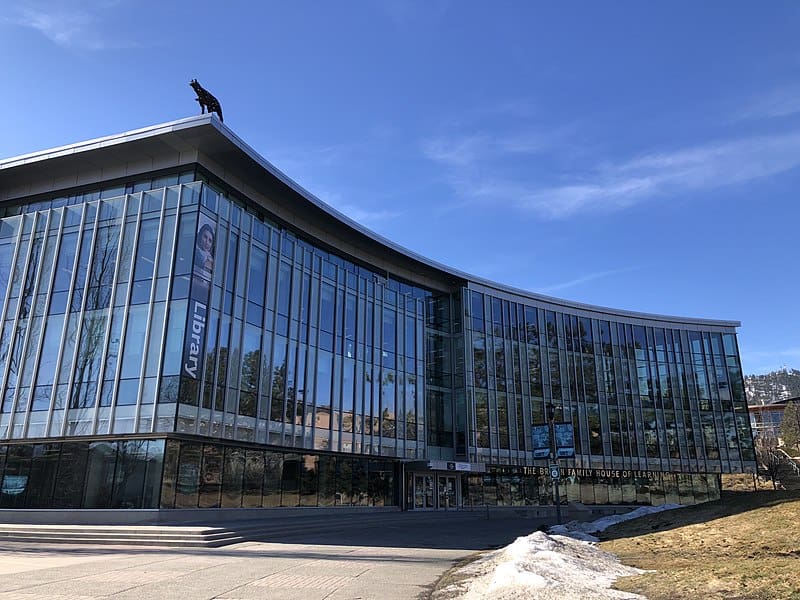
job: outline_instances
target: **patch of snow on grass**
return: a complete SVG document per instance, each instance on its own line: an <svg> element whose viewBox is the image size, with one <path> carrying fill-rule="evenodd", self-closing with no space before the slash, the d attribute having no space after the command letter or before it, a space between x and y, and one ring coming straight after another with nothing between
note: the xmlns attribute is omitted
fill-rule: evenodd
<svg viewBox="0 0 800 600"><path fill-rule="evenodd" d="M579 540L595 542L599 541L598 538L590 534L602 531L620 522L633 519L667 510L677 509L682 507L682 505L674 504L667 504L658 506L643 506L625 514L607 516L591 522L582 522L572 521L563 525L557 525L549 528L549 533L553 534L569 536Z"/></svg>

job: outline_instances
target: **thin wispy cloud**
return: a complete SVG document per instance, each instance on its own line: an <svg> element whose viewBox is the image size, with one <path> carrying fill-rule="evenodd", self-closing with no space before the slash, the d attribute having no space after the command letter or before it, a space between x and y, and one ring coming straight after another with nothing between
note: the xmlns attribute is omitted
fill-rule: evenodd
<svg viewBox="0 0 800 600"><path fill-rule="evenodd" d="M119 36L119 31L113 36L108 36L106 20L121 3L121 0L13 0L6 7L7 16L1 20L6 24L34 29L56 44L68 48L95 51L116 48L139 47L140 43L133 40L125 40Z"/></svg>
<svg viewBox="0 0 800 600"><path fill-rule="evenodd" d="M308 145L291 147L285 146L269 153L270 161L292 178L300 180L302 174L311 175L314 171L324 167L328 168L343 164L350 160L359 148L359 144Z"/></svg>
<svg viewBox="0 0 800 600"><path fill-rule="evenodd" d="M434 138L423 142L423 152L426 157L432 160L456 167L472 166L476 163L495 159L510 155L524 155L537 153L547 147L547 142L541 134L531 132L506 135L488 134L477 134L465 136L445 137Z"/></svg>
<svg viewBox="0 0 800 600"><path fill-rule="evenodd" d="M296 181L303 181L302 185L316 197L330 207L354 221L366 227L371 228L400 217L405 213L401 211L384 209L373 209L358 205L348 200L338 191L332 189L321 183L317 183L311 172L295 179L296 173L286 173Z"/></svg>
<svg viewBox="0 0 800 600"><path fill-rule="evenodd" d="M800 113L800 85L791 84L768 91L757 96L735 115L738 120L751 119L778 118Z"/></svg>
<svg viewBox="0 0 800 600"><path fill-rule="evenodd" d="M713 189L739 184L785 172L800 165L800 130L786 134L753 137L686 148L664 153L654 153L620 163L607 165L589 174L585 182L542 188L528 194L515 203L518 207L536 211L555 218L566 217L583 210L612 210L626 207L660 196Z"/></svg>
<svg viewBox="0 0 800 600"><path fill-rule="evenodd" d="M527 148L500 141L487 145L481 145L471 138L458 138L448 145L440 140L425 145L423 151L427 157L444 165L448 170L449 181L461 198L468 202L490 202L533 213L540 217L554 219L566 218L580 212L605 212L623 209L655 198L740 184L781 173L800 166L800 130L787 133L748 137L647 154L621 161L607 161L583 171L563 174L557 183L548 185L525 174L525 164L518 165L518 176L509 176L506 170L492 169L483 164L481 170L474 167L503 152L509 160L535 152L533 146Z"/></svg>
<svg viewBox="0 0 800 600"><path fill-rule="evenodd" d="M321 200L334 209L354 221L368 228L373 228L391 220L401 217L403 213L399 211L380 209L375 210L354 204L343 199L341 195L337 193L315 188L313 193Z"/></svg>
<svg viewBox="0 0 800 600"><path fill-rule="evenodd" d="M337 210L357 222L368 227L371 227L400 217L403 213L399 211L383 210L370 210L350 204L342 204L334 206Z"/></svg>
<svg viewBox="0 0 800 600"><path fill-rule="evenodd" d="M311 177L321 168L342 167L366 159L371 159L377 154L393 147L396 142L396 130L390 126L379 124L366 129L359 137L327 143L319 143L312 141L299 143L292 141L268 149L267 154L270 161L292 178L303 181L306 175Z"/></svg>
<svg viewBox="0 0 800 600"><path fill-rule="evenodd" d="M547 294L557 292L593 281L636 270L636 268L624 268L622 269L608 270L591 273L574 279L543 287L531 287L540 293Z"/></svg>

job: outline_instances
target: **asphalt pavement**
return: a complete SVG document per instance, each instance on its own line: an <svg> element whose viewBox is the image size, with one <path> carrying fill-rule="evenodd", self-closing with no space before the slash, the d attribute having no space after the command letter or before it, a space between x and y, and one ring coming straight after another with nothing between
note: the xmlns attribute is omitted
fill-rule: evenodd
<svg viewBox="0 0 800 600"><path fill-rule="evenodd" d="M485 514L465 512L433 513L396 512L387 514L379 521L360 521L357 515L334 515L310 529L299 520L296 528L283 527L273 535L264 535L262 540L244 542L219 548L172 548L0 542L0 599L29 600L79 600L102 599L127 600L188 599L249 600L253 599L288 600L346 599L407 600L425 597L438 578L457 561L479 551L502 546L537 529L545 520L511 516L486 518Z"/></svg>

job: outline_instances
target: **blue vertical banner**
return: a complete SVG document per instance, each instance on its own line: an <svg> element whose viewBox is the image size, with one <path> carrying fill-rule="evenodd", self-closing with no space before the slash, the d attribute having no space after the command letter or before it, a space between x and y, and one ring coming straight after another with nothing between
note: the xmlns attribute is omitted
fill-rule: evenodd
<svg viewBox="0 0 800 600"><path fill-rule="evenodd" d="M554 433L557 457L574 457L575 453L574 432L572 423L554 423Z"/></svg>
<svg viewBox="0 0 800 600"><path fill-rule="evenodd" d="M536 425L532 426L533 454L534 458L547 458L550 454L550 427L546 425Z"/></svg>
<svg viewBox="0 0 800 600"><path fill-rule="evenodd" d="M216 253L216 225L213 219L201 212L199 216L194 251L192 279L187 318L187 333L184 344L183 363L182 374L196 380L200 378L204 353L209 301Z"/></svg>

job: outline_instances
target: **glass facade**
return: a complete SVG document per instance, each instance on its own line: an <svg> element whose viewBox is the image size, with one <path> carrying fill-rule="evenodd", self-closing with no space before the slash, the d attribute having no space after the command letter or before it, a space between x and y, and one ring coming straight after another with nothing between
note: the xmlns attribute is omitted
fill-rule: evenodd
<svg viewBox="0 0 800 600"><path fill-rule="evenodd" d="M531 427L545 423L545 406L554 404L558 420L574 424L576 457L563 462L572 472L565 497L596 502L658 502L661 497L713 498L717 473L752 470L754 458L734 324L675 321L554 303L489 287L440 270L432 281L384 247L361 254L339 251L303 229L303 219L280 218L200 165L185 165L140 176L14 200L0 205L0 430L2 507L147 508L396 505L411 495L402 469L430 461L462 461L482 473L447 478L447 505L545 503L549 481L535 470L547 465L533 454ZM343 225L327 213L328 224Z"/></svg>
<svg viewBox="0 0 800 600"><path fill-rule="evenodd" d="M192 175L173 176L174 185L105 198L107 191L85 193L77 204L57 199L26 207L0 220L0 278L3 293L0 356L3 360L0 437L10 439L161 432L179 432L283 446L411 458L423 455L426 413L422 410L426 291L377 274L316 247L275 224L265 221L202 181L176 183Z"/></svg>
<svg viewBox="0 0 800 600"><path fill-rule="evenodd" d="M743 472L755 459L735 335L733 331L621 318L578 310L509 295L501 295L476 285L464 290L468 344L466 386L474 419L470 447L470 460L492 464L533 465L531 427L547 423L545 406L554 404L556 421L572 423L575 434L575 468L643 470L700 473Z"/></svg>

